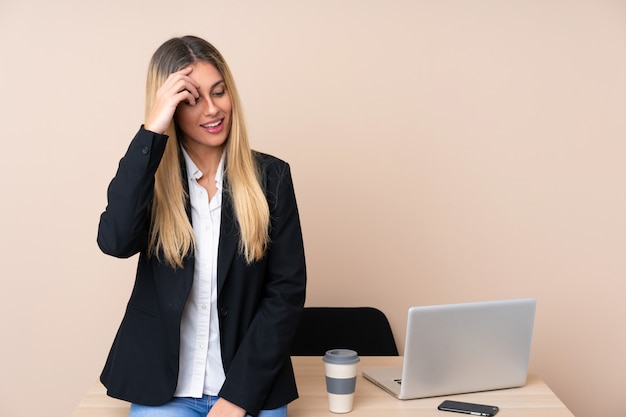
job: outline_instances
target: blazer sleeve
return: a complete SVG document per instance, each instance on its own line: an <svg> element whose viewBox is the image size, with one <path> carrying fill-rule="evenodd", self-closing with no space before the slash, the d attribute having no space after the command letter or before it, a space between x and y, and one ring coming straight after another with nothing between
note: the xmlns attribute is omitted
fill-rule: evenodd
<svg viewBox="0 0 626 417"><path fill-rule="evenodd" d="M289 353L291 343L305 299L306 279L305 259L301 227L289 165L277 159L272 159L266 169L267 180L266 192L271 214L270 244L265 267L264 282L263 295L255 308L256 310L226 374L226 380L219 395L232 402L246 409L250 415L256 416L261 408L274 408L285 404L274 403L271 398L282 397L283 400L289 396L297 397Z"/></svg>
<svg viewBox="0 0 626 417"><path fill-rule="evenodd" d="M167 141L167 136L158 134L145 130L142 126L132 140L126 153L120 161L117 172L109 185L107 193L107 205L105 211L101 214L98 231L97 242L101 250L105 253L116 257L127 258L132 256L145 248L148 242L149 210L152 201L154 190L154 176L163 155Z"/></svg>

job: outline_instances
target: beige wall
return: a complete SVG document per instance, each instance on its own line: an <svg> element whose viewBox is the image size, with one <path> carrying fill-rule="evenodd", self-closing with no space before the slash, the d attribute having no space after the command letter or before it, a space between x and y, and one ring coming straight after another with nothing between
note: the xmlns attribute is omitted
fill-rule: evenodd
<svg viewBox="0 0 626 417"><path fill-rule="evenodd" d="M399 346L403 347L406 310L415 305L533 296L539 299L531 364L577 416L616 415L626 384L625 278L626 274L626 141L626 3L619 0L559 1L555 0L281 1L87 2L83 0L38 1L2 0L0 7L0 116L2 123L0 254L2 262L0 416L67 416L97 376L122 313L131 286L135 260L118 260L101 255L94 242L98 217L105 204L105 190L118 161L142 120L144 76L148 57L160 43L171 36L194 33L213 41L229 60L243 97L254 147L291 161L301 210L310 276L308 305L376 305L389 315Z"/></svg>

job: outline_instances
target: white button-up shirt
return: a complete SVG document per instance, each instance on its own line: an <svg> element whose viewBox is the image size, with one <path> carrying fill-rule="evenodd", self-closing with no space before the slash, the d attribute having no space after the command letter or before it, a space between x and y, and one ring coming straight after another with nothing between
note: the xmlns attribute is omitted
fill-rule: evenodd
<svg viewBox="0 0 626 417"><path fill-rule="evenodd" d="M203 394L217 395L225 379L221 356L217 307L217 261L221 214L223 169L224 156L220 162L215 177L217 192L210 201L207 191L197 181L203 175L183 148L188 178L192 223L196 241L194 279L191 291L184 310L181 324L179 364L180 368L177 387L174 395L178 397L189 397L200 398Z"/></svg>

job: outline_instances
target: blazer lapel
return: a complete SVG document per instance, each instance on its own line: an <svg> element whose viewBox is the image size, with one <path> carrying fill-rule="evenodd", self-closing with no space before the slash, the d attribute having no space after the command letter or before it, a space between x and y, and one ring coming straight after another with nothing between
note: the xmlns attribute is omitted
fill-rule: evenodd
<svg viewBox="0 0 626 417"><path fill-rule="evenodd" d="M235 216L231 196L226 177L223 182L222 204L221 213L221 221L219 243L217 267L217 288L218 294L220 294L231 266L234 257L238 249L239 239L238 225Z"/></svg>
<svg viewBox="0 0 626 417"><path fill-rule="evenodd" d="M239 240L238 225L234 215L234 210L228 184L226 175L224 174L222 196L221 221L218 251L217 272L217 286L218 294L220 294L225 281L231 266L233 258L237 250ZM186 194L189 195L188 179L185 161L181 150L179 157L181 162L181 175L183 179L183 184ZM191 215L191 206L188 197L185 203L185 209L190 222L192 222ZM192 266L191 271L194 271Z"/></svg>

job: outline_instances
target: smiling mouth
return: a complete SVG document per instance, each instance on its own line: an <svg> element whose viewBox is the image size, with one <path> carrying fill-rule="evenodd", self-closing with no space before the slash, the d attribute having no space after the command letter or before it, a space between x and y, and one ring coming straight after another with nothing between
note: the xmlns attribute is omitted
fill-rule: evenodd
<svg viewBox="0 0 626 417"><path fill-rule="evenodd" d="M217 121L212 123L209 123L201 125L201 127L210 129L219 126L223 121L223 119L221 119Z"/></svg>

